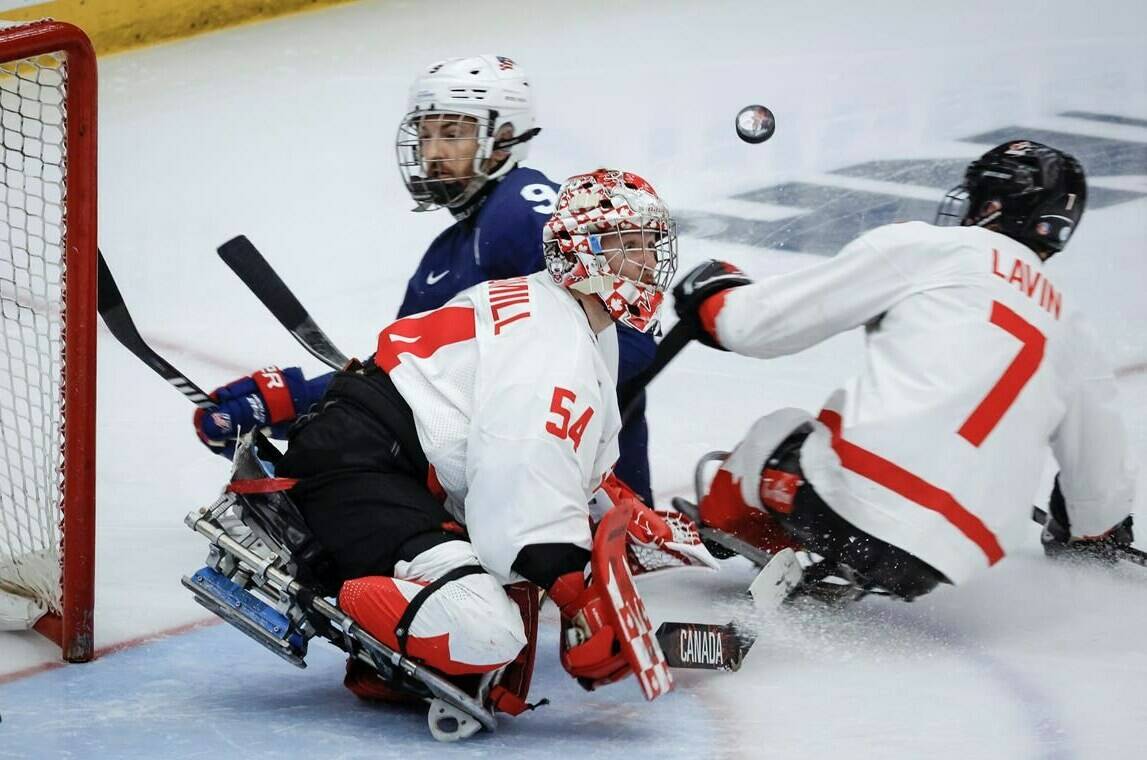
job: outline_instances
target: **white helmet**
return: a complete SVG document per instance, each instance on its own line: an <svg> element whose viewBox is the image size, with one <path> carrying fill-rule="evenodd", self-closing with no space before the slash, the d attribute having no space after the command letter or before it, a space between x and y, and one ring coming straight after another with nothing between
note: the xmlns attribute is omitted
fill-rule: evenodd
<svg viewBox="0 0 1147 760"><path fill-rule="evenodd" d="M448 59L429 66L410 88L407 113L399 127L396 142L398 164L408 190L418 205L414 210L423 211L440 207L455 208L462 206L489 180L501 176L526 157L529 140L541 130L535 127L531 89L524 71L516 62L504 56L482 55L474 57ZM466 123L466 130L456 130L443 139L478 140L469 176L444 179L435 177L434 163L444 159L424 156L419 123L427 116L438 116L443 122ZM508 151L509 157L494 166L488 164L496 151ZM512 129L512 136L496 139L500 130L507 125Z"/></svg>

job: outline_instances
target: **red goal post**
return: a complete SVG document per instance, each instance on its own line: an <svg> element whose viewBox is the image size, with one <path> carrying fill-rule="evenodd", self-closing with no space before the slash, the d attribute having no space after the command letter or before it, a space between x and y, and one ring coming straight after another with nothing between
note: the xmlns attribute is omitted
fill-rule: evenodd
<svg viewBox="0 0 1147 760"><path fill-rule="evenodd" d="M27 625L59 643L64 660L79 662L93 657L95 458L97 175L96 60L89 38L74 25L47 20L0 26L0 205L0 442L0 604L7 600L8 628L19 627L14 610L28 608Z"/></svg>

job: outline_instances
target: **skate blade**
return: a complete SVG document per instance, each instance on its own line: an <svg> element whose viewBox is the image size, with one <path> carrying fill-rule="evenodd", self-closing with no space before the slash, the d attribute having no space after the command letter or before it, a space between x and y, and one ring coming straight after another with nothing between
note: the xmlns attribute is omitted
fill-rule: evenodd
<svg viewBox="0 0 1147 760"><path fill-rule="evenodd" d="M238 629L270 651L299 668L305 668L306 640L301 634L294 630L286 616L255 597L221 574L206 566L189 577L182 577L182 584L193 593L197 602Z"/></svg>

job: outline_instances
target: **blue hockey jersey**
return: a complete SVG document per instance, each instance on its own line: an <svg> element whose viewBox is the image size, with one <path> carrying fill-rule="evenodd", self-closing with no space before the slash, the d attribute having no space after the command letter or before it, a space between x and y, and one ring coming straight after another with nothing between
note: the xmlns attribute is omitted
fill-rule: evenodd
<svg viewBox="0 0 1147 760"><path fill-rule="evenodd" d="M539 171L518 166L483 191L487 194L474 212L451 225L432 242L409 281L404 299L397 316L401 317L440 307L460 291L484 281L514 277L542 270L542 229L554 210L558 187Z"/></svg>

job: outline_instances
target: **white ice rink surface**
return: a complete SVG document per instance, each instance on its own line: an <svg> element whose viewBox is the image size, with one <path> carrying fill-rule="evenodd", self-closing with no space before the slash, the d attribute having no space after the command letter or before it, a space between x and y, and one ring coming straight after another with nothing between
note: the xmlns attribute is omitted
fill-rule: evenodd
<svg viewBox="0 0 1147 760"><path fill-rule="evenodd" d="M445 213L414 215L395 168L392 142L409 83L421 66L443 57L489 51L514 57L530 71L542 128L528 162L556 179L603 164L624 166L648 177L693 231L680 242L683 269L706 257L728 258L758 276L818 261L854 230L919 213L960 177L950 169L1006 137L1041 136L1080 155L1096 193L1080 232L1047 269L1059 288L1090 311L1122 372L1123 398L1138 462L1147 441L1147 10L1140 2L772 3L600 2L362 2L101 60L100 243L138 324L156 348L208 389L269 362L320 370L215 257L214 247L241 231L257 243L331 336L350 353L366 354L399 303L407 277L431 238L450 221ZM624 757L1142 758L1147 737L1147 570L1061 567L1043 559L1035 526L1019 521L1003 563L960 589L944 588L912 605L867 601L843 611L800 605L758 619L737 599L753 575L740 559L715 574L687 571L642 583L654 619L753 620L761 638L737 674L681 673L676 692L648 706L632 681L587 695L565 676L557 662L554 612L546 618L532 697L554 702L458 747L437 746L427 735L423 715L366 707L342 689L339 653L316 641L308 671L295 671L226 626L193 626L207 617L178 581L202 564L206 544L181 524L185 513L214 499L229 470L197 444L187 402L101 331L96 642L108 651L94 664L49 670L58 653L35 635L0 634L0 757ZM650 397L654 486L659 502L687 492L698 456L734 444L755 417L781 405L815 409L861 362L861 337L852 333L798 356L765 363L690 347L653 384ZM751 101L775 111L779 129L771 142L751 147L734 138L732 115Z"/></svg>

